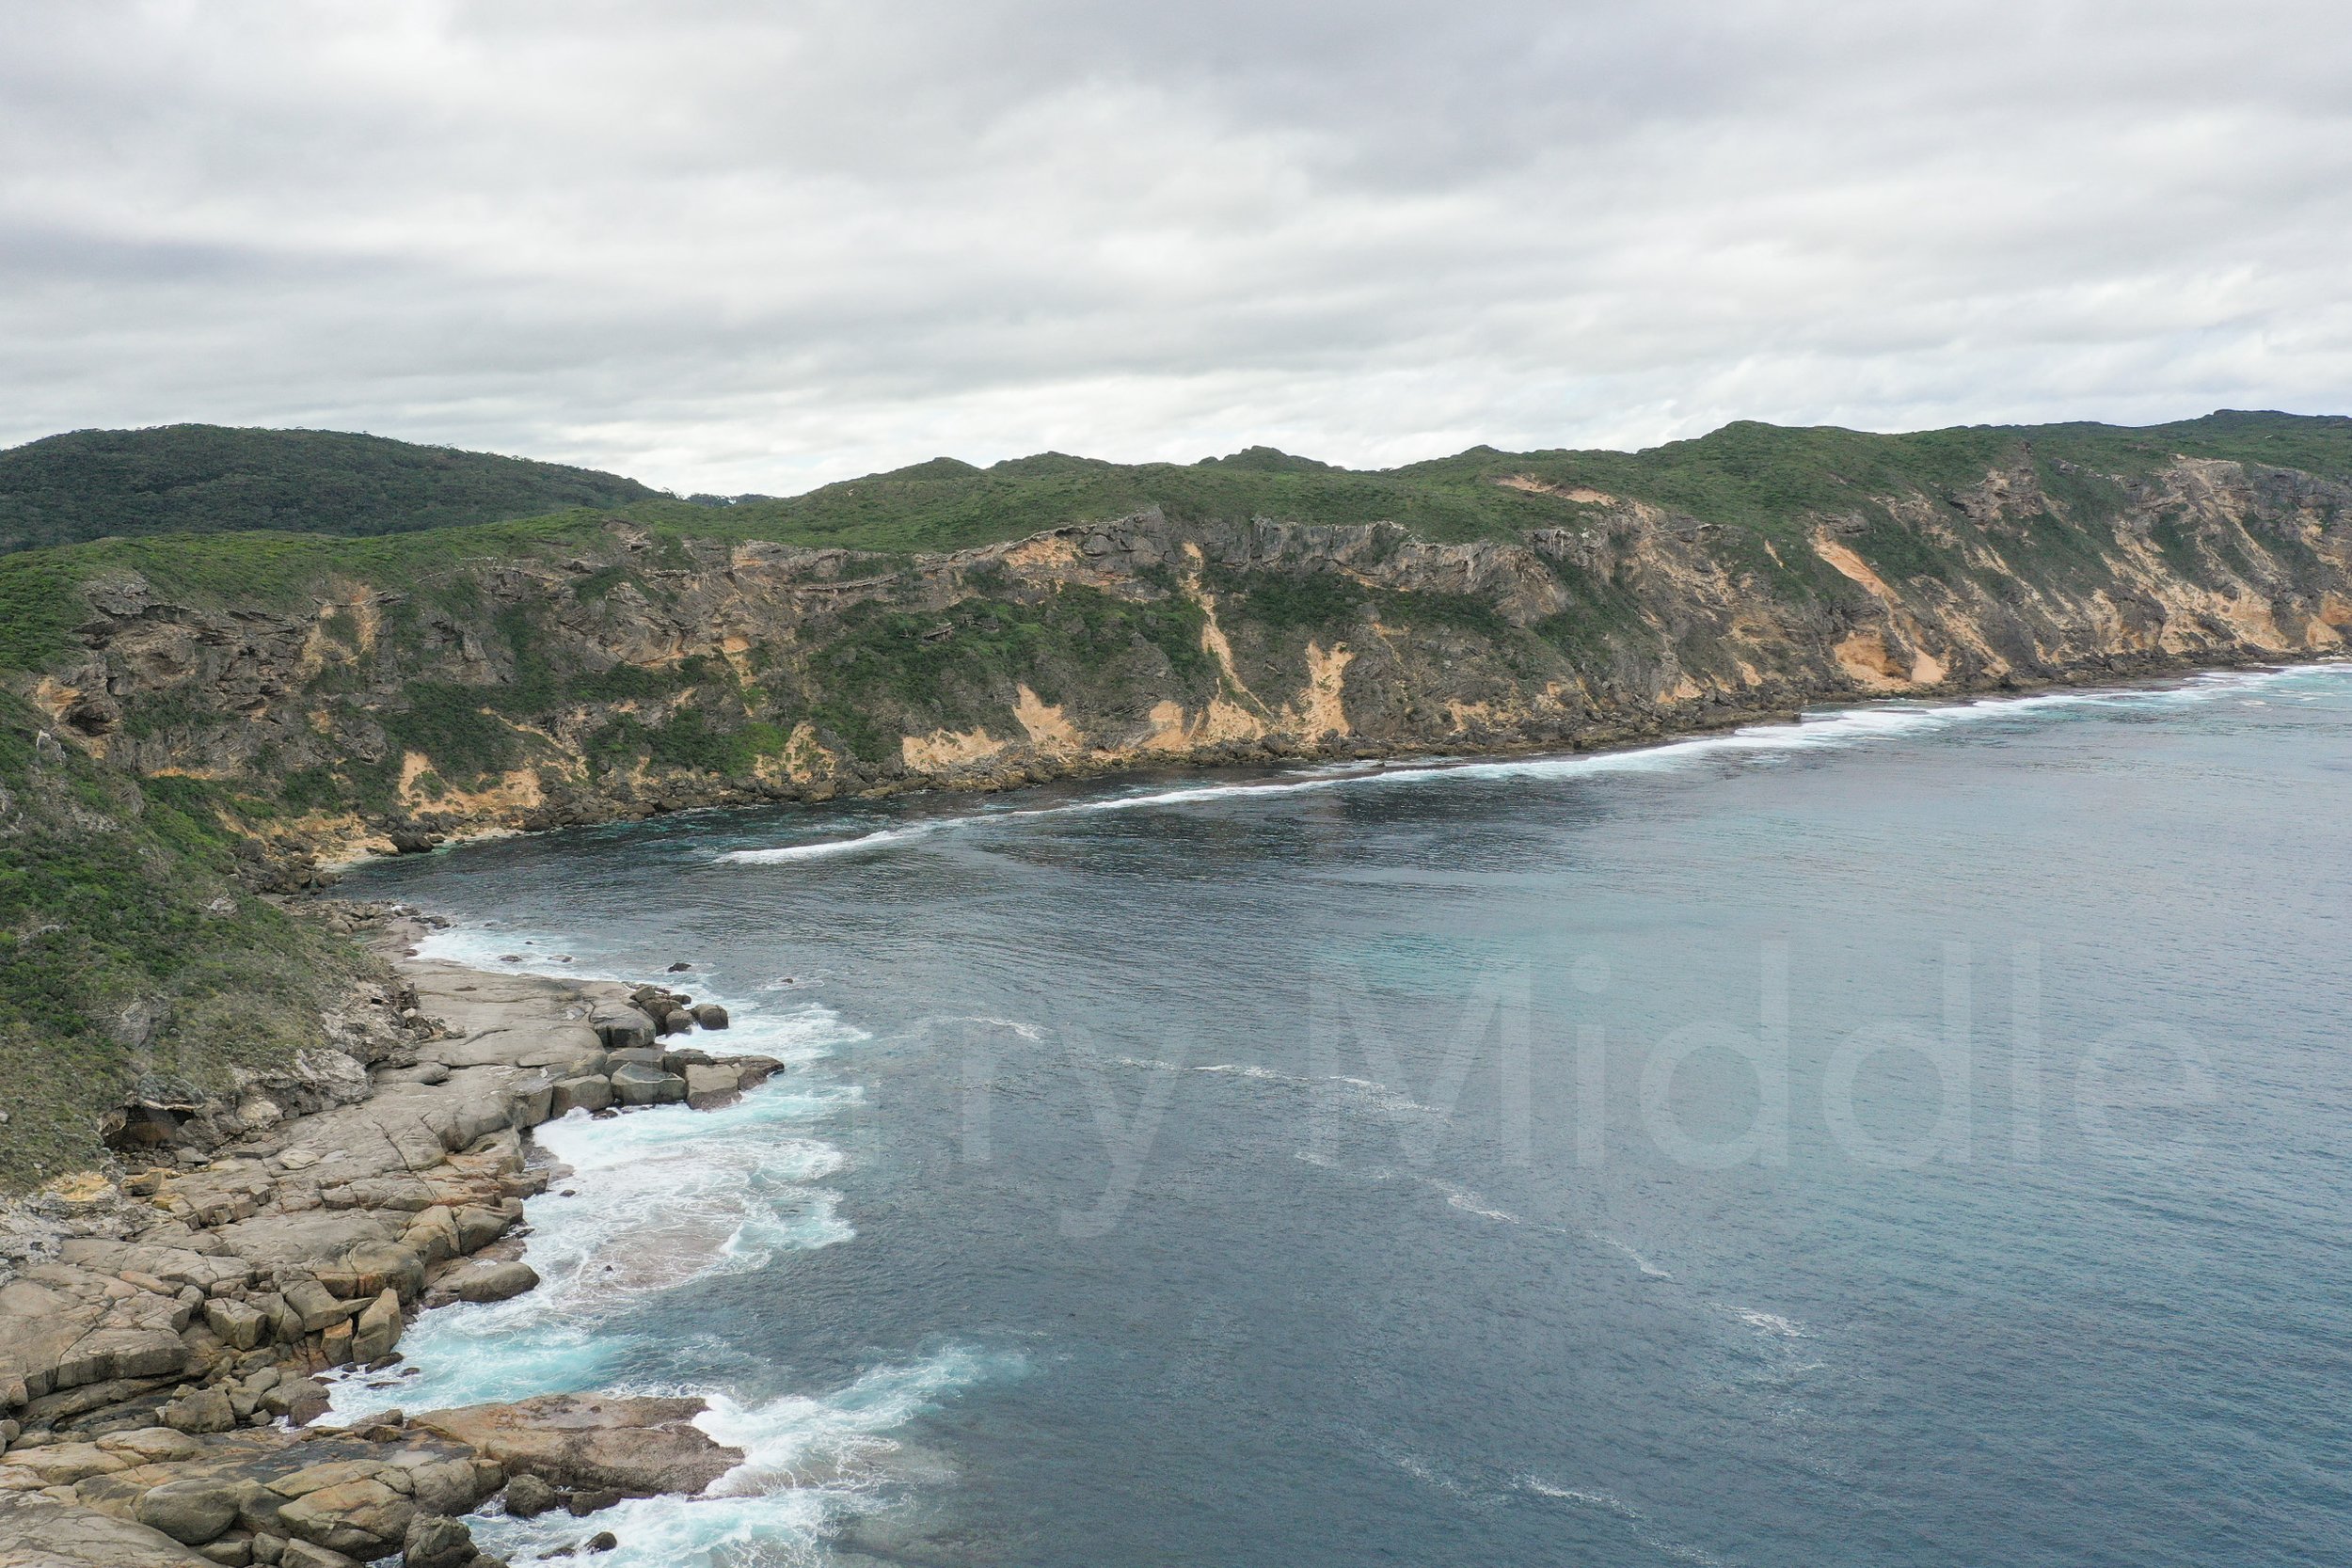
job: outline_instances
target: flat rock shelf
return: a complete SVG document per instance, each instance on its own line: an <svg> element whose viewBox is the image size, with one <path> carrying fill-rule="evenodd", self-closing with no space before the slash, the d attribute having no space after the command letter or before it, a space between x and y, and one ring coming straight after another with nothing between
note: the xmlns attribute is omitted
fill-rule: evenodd
<svg viewBox="0 0 2352 1568"><path fill-rule="evenodd" d="M342 904L326 912L384 953L408 987L402 1042L373 1064L312 1064L327 1105L302 1115L241 1117L260 1128L198 1155L159 1114L147 1138L124 1140L126 1176L59 1182L18 1220L0 1260L0 1568L148 1568L204 1564L335 1568L400 1555L411 1568L491 1568L460 1517L499 1497L517 1516L566 1509L582 1519L627 1497L699 1492L743 1459L694 1426L701 1400L564 1395L326 1425L329 1372L393 1368L405 1327L437 1305L506 1299L538 1285L517 1233L523 1201L564 1172L532 1144L531 1129L554 1117L681 1101L701 1109L726 1103L779 1070L772 1057L718 1054L681 1043L683 1035L726 1026L724 1011L666 989L485 972L408 956L426 927L399 907ZM583 1522L582 1549L611 1544Z"/></svg>

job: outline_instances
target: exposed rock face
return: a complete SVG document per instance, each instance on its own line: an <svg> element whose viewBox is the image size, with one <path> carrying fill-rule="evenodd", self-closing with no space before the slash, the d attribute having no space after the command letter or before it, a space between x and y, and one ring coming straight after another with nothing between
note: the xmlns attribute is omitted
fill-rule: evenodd
<svg viewBox="0 0 2352 1568"><path fill-rule="evenodd" d="M657 564L643 533L616 522L599 554L463 562L430 595L342 580L295 609L183 604L125 573L91 589L79 653L42 681L38 699L83 744L141 770L196 768L268 790L300 775L315 810L281 865L325 845L389 850L446 832L594 820L693 805L939 784L994 785L1136 763L1613 741L1839 698L2032 682L2336 651L2352 618L2352 486L2285 469L2182 458L2143 478L2102 478L2111 509L2061 500L2023 458L1947 494L1856 495L1852 513L1757 529L1578 490L1579 527L1534 528L1518 539L1434 544L1395 524L1177 521L1152 511L954 554L882 562L773 544L684 544Z"/></svg>
<svg viewBox="0 0 2352 1568"><path fill-rule="evenodd" d="M741 1451L723 1447L691 1423L706 1407L699 1399L626 1398L594 1395L556 1395L516 1402L434 1412L416 1417L414 1423L499 1461L510 1473L533 1476L560 1489L581 1492L610 1489L627 1497L696 1493L743 1461Z"/></svg>
<svg viewBox="0 0 2352 1568"><path fill-rule="evenodd" d="M215 1568L212 1561L164 1533L132 1520L119 1519L35 1494L0 1493L0 1564L7 1568Z"/></svg>
<svg viewBox="0 0 2352 1568"><path fill-rule="evenodd" d="M407 1550L416 1561L485 1567L462 1528L435 1522L470 1510L504 1483L509 1467L560 1487L563 1501L701 1489L741 1458L692 1427L701 1402L574 1398L446 1412L409 1424L389 1414L349 1433L306 1429L328 1405L318 1371L392 1356L413 1314L441 1301L505 1299L538 1283L530 1265L495 1252L551 1168L527 1160L528 1128L551 1114L550 1071L603 1085L631 1073L686 1092L657 1049L606 1052L604 1037L651 1037L624 990L413 964L416 999L440 1021L405 1064L382 1067L367 1098L270 1122L197 1166L165 1164L114 1184L95 1173L74 1186L81 1216L0 1249L0 1563L362 1562ZM771 1058L722 1061L697 1050L694 1069L733 1090L774 1071Z"/></svg>

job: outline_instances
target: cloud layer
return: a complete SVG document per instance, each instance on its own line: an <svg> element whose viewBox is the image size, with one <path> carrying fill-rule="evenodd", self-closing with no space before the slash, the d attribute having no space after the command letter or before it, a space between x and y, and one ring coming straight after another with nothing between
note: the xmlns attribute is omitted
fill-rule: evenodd
<svg viewBox="0 0 2352 1568"><path fill-rule="evenodd" d="M2168 419L2226 405L2352 411L2352 33L2328 3L1659 3L1202 0L1176 8L1008 0L337 5L81 0L16 10L0 61L0 443L67 428L190 420L347 428L608 467L680 489L782 491L946 452L980 462L1043 449L1182 461L1261 440L1358 466L1403 462L1470 446L1641 445L1745 417L1882 428L2042 418Z"/></svg>

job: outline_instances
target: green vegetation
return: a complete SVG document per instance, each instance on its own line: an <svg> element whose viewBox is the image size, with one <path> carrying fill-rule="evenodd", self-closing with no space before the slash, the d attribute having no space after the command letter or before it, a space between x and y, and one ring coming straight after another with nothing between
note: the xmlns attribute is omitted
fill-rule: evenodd
<svg viewBox="0 0 2352 1568"><path fill-rule="evenodd" d="M612 506L654 499L657 491L619 476L550 464L333 432L180 425L141 430L74 432L0 451L0 551L116 536L143 536L263 530L337 535L367 535L487 522L579 506Z"/></svg>
<svg viewBox="0 0 2352 1568"><path fill-rule="evenodd" d="M573 578L573 598L595 605L627 580L659 595L645 571L685 567L712 548L754 541L846 548L872 558L850 562L853 575L914 553L967 548L1158 509L1175 519L1346 524L1389 520L1438 543L1520 536L1531 528L1586 528L1612 501L1631 500L1745 531L1759 571L1810 573L1761 556L1762 543L1797 541L1815 517L1854 518L1890 549L1910 549L1880 501L1910 494L1946 502L1996 467L2024 465L2077 527L2117 515L2130 499L2124 487L2179 455L2294 467L2324 478L2352 481L2352 419L2228 412L2143 430L2098 425L1983 426L1888 436L1833 428L1789 429L1741 421L1702 437L1638 451L1502 452L1487 448L1381 472L1352 472L1263 449L1193 465L1122 465L1047 453L979 468L946 458L791 497L713 508L641 493L509 520L443 528L431 508L405 513L402 533L349 523L356 537L329 537L326 521L299 520L306 531L216 531L228 523L204 524L200 536L125 537L0 558L0 663L39 669L60 654L78 617L72 586L129 569L167 594L197 603L290 606L329 579L354 580L396 593L472 591L466 562L536 561L553 567L585 553L609 553L614 518L644 531L650 546L635 562L604 562ZM1271 613L1314 618L1343 613L1335 602L1283 604L1280 590L1263 591ZM1947 565L1915 556L1894 566L1899 576L1947 571ZM0 519L7 518L6 463L49 443L0 453ZM226 433L259 437L313 433ZM983 567L972 582L989 594Z"/></svg>
<svg viewBox="0 0 2352 1568"><path fill-rule="evenodd" d="M12 699L0 698L0 1100L11 1114L0 1148L0 1188L21 1187L96 1159L102 1117L133 1093L223 1088L229 1067L271 1065L319 1040L320 996L359 970L362 961L345 945L233 886L230 822L259 807L203 781L168 777L135 781L53 740L43 741L33 713Z"/></svg>
<svg viewBox="0 0 2352 1568"><path fill-rule="evenodd" d="M406 687L407 706L386 710L378 716L387 734L402 750L421 752L430 757L437 771L449 781L469 788L513 767L519 753L516 730L501 717L485 709L490 692L482 688L429 681L411 681Z"/></svg>
<svg viewBox="0 0 2352 1568"><path fill-rule="evenodd" d="M81 617L75 577L45 561L0 559L0 668L37 670L46 668L71 649L71 632Z"/></svg>

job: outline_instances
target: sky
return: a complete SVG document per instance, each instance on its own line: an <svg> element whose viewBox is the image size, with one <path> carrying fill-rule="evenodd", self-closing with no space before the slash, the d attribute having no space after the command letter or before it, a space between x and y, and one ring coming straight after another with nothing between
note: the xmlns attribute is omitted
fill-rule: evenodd
<svg viewBox="0 0 2352 1568"><path fill-rule="evenodd" d="M1383 467L1464 449L1655 445L1742 418L1885 430L2060 419L2150 422L2234 406L2352 413L2352 21L2339 0L2073 3L1262 0L1109 5L1054 0L270 3L232 0L0 0L0 446L68 429L189 421L342 429L608 467L676 491L783 493L945 454L982 463L1040 451L1184 462L1261 442L1355 467Z"/></svg>

